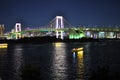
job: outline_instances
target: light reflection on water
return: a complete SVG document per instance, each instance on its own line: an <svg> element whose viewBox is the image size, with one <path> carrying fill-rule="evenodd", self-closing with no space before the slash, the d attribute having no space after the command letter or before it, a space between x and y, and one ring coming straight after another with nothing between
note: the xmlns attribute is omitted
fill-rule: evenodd
<svg viewBox="0 0 120 80"><path fill-rule="evenodd" d="M92 44L88 43L84 45L84 54L85 52L84 57L84 79L86 80L87 79L88 80L90 76L88 75L90 75L91 67L91 60L90 49L90 45Z"/></svg>
<svg viewBox="0 0 120 80"><path fill-rule="evenodd" d="M52 65L52 75L54 78L54 80L55 80L59 78L61 80L63 80L67 79L67 70L68 68L67 67L68 65L66 61L66 53L67 55L66 50L66 44L64 43L54 43L53 47L54 46L53 58Z"/></svg>
<svg viewBox="0 0 120 80"><path fill-rule="evenodd" d="M45 66L45 64L52 64L49 66L49 65L46 66L50 69L51 72L46 75L43 75L43 76L50 76L51 79L48 79L48 80L51 80L52 79L52 80L70 80L70 79L78 79L78 80L83 80L84 68L83 69L84 65L83 65L83 51L79 51L77 53L72 53L72 50L73 48L77 48L74 46L71 45L71 46L67 46L67 43L54 43L49 45L49 46L48 45L43 44L44 46L41 45L30 45L28 47L26 46L25 48L24 45L14 45L13 46L12 45L8 48L9 49L0 54L4 54L4 56L7 57L3 59L3 57L1 59L2 59L2 61L7 61L4 63L4 65L3 65L3 63L0 62L0 64L2 64L2 66L5 66L4 69L2 69L3 67L1 68L3 71L4 72L3 78L2 78L3 80L9 80L10 78L11 80L22 80L20 74L22 74L20 70L23 64L23 63L26 63L26 61L24 61L25 57L24 54L26 54L26 52L27 52L27 57L31 57L32 58L32 60L28 58L26 58L26 59L29 59L29 60L26 60L29 61L30 64L31 62L35 62L36 59L38 58L41 58L41 60L37 62L41 63L41 61L47 60L48 58L47 56L49 56L52 59L52 61L50 61L50 63L46 62L45 63L43 62L44 64L40 66ZM50 48L50 49L48 49L46 48L47 50L49 50L49 51L45 51L48 52L48 53L44 54L44 51L41 51L41 48L48 46L48 48ZM35 57L36 54L39 54L40 55L35 58L32 57L33 55L32 51L30 50L33 49L34 50L34 49L38 49L37 51L35 51L34 56ZM43 58L41 58L41 56L46 55L46 57L44 58L44 60L42 60ZM27 51L29 48L32 48L30 49L29 52ZM46 72L46 71L44 71L44 70L47 70L45 69L43 70L42 72ZM81 45L78 45L77 47L80 47ZM33 46L34 46L34 49L33 49ZM40 64L37 64L37 65L40 65ZM1 69L0 72L2 72ZM75 75L72 75L72 74L75 74ZM50 45L51 47L49 47ZM52 50L52 52L50 50ZM51 57L49 55L51 55ZM74 71L73 73L72 71ZM31 54L31 55L28 55ZM71 58L71 59L68 58ZM43 54L42 53L43 52Z"/></svg>
<svg viewBox="0 0 120 80"><path fill-rule="evenodd" d="M78 64L77 74L81 80L83 80L84 69L83 58L83 51L84 50L80 51L77 52Z"/></svg>
<svg viewBox="0 0 120 80"><path fill-rule="evenodd" d="M76 62L76 54L77 53L73 52L73 64L77 63Z"/></svg>
<svg viewBox="0 0 120 80"><path fill-rule="evenodd" d="M21 80L20 73L21 75L21 73L20 69L23 61L23 55L22 57L23 51L22 45L13 45L13 46L9 48L8 46L8 49L4 52L6 53L1 52L3 53L1 54L5 54L5 59L2 59L2 60L4 64L5 65L1 64L0 62L0 65L2 65L2 70L0 70L1 73L3 69L2 78L2 80Z"/></svg>
<svg viewBox="0 0 120 80"><path fill-rule="evenodd" d="M14 60L13 61L14 73L15 79L20 80L21 80L21 79L20 75L21 73L20 69L23 63L23 50L22 45L16 45L14 48L14 55L13 53L14 59L13 57Z"/></svg>
<svg viewBox="0 0 120 80"><path fill-rule="evenodd" d="M30 63L31 64L39 67L40 66L41 75L43 79L41 80L89 80L91 74L91 70L92 68L95 72L95 67L97 67L97 64L101 65L101 66L106 63L107 63L109 67L110 64L111 71L112 70L116 69L118 72L120 64L119 57L119 53L120 45L116 43L117 44L112 43L112 44L105 45L101 45L101 43L52 43L47 43L45 44L36 44L18 45L11 45L5 50L0 51L0 78L2 78L2 80L22 80L20 76L21 72L20 70L23 63L25 65ZM71 53L74 48L80 48L77 50L79 50L79 51ZM80 50L81 49L83 48L83 50ZM116 68L111 68L114 67ZM117 53L114 53L115 52Z"/></svg>
<svg viewBox="0 0 120 80"><path fill-rule="evenodd" d="M84 64L83 64L83 55L84 53L83 53L83 47L77 48L75 52L73 52L73 62L75 64L76 63L77 64L77 69L76 70L77 70L76 72L78 73L76 73L77 75L76 79L79 79L79 80L85 80L83 79L83 74L84 74ZM80 51L79 49L81 49ZM75 49L75 48L74 48ZM82 48L82 49L81 48Z"/></svg>
<svg viewBox="0 0 120 80"><path fill-rule="evenodd" d="M4 74L2 74L4 71L5 61L7 52L7 48L3 48L5 49L0 49L0 80L2 80L2 75Z"/></svg>

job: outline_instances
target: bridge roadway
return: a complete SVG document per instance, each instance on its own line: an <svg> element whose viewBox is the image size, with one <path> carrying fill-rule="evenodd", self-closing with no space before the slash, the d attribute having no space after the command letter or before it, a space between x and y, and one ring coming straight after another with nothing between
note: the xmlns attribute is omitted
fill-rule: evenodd
<svg viewBox="0 0 120 80"><path fill-rule="evenodd" d="M68 31L73 30L71 31L75 30L84 31L89 31L98 32L96 31L101 32L120 32L120 28L65 28L61 29L49 28L36 28L38 29L25 30L21 31L24 32L34 32L45 31L49 31L47 32L52 31L60 30L64 31Z"/></svg>
<svg viewBox="0 0 120 80"><path fill-rule="evenodd" d="M104 35L103 33L101 38L108 38L105 36L109 36L110 37L111 35L111 38L115 38L113 37L117 38L120 37L120 28L87 28L83 27L81 28L64 28L60 29L50 28L39 28L27 30L24 30L20 32L14 33L16 32L14 32L9 35L13 37L13 35L16 36L14 35L21 34L20 38L21 36L25 37L29 37L33 36L31 37L38 36L46 36L46 33L52 32L55 33L58 31L59 32L63 32L71 34L77 34L81 33L85 34L85 37L92 37L95 35L93 34L97 34L98 37L95 38L100 38L99 36L101 35L99 34L100 32L104 32ZM87 36L87 32L90 32L88 33L91 35Z"/></svg>

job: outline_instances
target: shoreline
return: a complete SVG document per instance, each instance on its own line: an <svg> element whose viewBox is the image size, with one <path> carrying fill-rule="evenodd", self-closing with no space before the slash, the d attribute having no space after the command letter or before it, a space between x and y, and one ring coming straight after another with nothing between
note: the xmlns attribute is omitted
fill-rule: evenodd
<svg viewBox="0 0 120 80"><path fill-rule="evenodd" d="M0 43L9 43L7 44L12 43L24 43L22 44L31 43L48 43L61 42L96 42L109 41L120 41L120 39L115 38L111 39L107 39L109 38L105 39L107 38L99 39L88 38L74 39L70 39L66 38L62 40L63 39L58 39L55 37L46 36L44 37L36 37L26 38L28 37L19 39L16 40L14 39L6 40L8 39L0 40Z"/></svg>

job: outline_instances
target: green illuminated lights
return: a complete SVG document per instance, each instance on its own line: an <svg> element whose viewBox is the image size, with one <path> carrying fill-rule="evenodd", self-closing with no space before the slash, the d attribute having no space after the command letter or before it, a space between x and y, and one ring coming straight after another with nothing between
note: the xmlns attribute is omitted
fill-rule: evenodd
<svg viewBox="0 0 120 80"><path fill-rule="evenodd" d="M86 36L85 35L84 33L79 33L81 34L75 33L77 34L69 34L69 39L79 39Z"/></svg>

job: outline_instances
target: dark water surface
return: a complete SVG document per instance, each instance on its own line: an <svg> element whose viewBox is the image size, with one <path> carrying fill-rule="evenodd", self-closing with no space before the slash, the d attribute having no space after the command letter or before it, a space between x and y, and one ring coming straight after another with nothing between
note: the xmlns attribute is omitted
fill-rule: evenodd
<svg viewBox="0 0 120 80"><path fill-rule="evenodd" d="M119 78L120 70L120 42L114 41L109 41L107 42L98 42L78 43L63 43L61 42L41 44L9 44L7 49L0 49L0 80L91 80L95 79L98 80L97 78L98 76L103 78L108 79L108 78L116 80ZM75 48L82 48L84 49L76 52L73 52L71 51Z"/></svg>

